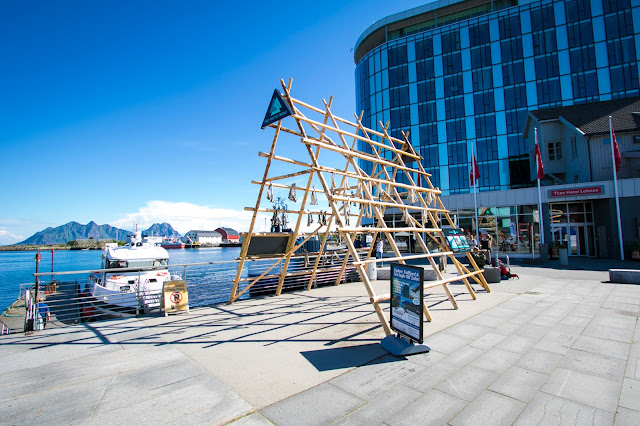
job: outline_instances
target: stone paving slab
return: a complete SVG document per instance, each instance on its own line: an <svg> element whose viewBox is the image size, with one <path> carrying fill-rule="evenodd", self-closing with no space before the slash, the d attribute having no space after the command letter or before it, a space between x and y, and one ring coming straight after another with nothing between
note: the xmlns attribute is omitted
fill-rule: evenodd
<svg viewBox="0 0 640 426"><path fill-rule="evenodd" d="M327 424L634 424L640 417L640 347L640 286L607 283L607 270L587 271L549 267L511 267L522 279L494 284L490 295L480 290L474 302L461 284L451 286L461 309L454 310L441 289L434 289L427 299L435 321L425 324L425 342L433 351L409 357L392 357L378 345L383 335L360 282L351 284L192 310L190 315L128 319L49 330L30 336L0 336L0 358L12 361L0 363L0 415L12 423L117 424L145 423L164 424ZM373 282L378 293L388 292L388 281Z"/></svg>

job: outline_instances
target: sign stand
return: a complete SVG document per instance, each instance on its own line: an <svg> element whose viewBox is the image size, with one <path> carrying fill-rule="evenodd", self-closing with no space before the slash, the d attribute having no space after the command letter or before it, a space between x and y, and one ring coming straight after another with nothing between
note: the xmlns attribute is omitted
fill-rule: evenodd
<svg viewBox="0 0 640 426"><path fill-rule="evenodd" d="M426 345L422 344L415 344L412 340L408 340L398 335L387 335L381 342L381 346L390 353L395 356L405 356L429 352L430 348Z"/></svg>
<svg viewBox="0 0 640 426"><path fill-rule="evenodd" d="M423 344L424 286L423 288L424 274L424 268L397 263L391 263L390 284L391 300L390 315L390 327L398 335L389 335L381 341L382 347L393 355L400 356L429 352L430 348Z"/></svg>

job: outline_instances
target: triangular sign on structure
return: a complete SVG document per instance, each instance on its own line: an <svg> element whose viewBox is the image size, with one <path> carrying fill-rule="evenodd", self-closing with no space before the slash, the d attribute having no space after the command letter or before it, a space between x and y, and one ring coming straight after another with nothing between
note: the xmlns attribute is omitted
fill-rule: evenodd
<svg viewBox="0 0 640 426"><path fill-rule="evenodd" d="M275 89L272 97L266 114L261 127L263 129L268 125L275 122L280 120L290 115L293 115L293 112L290 107L287 103L282 97L279 91Z"/></svg>

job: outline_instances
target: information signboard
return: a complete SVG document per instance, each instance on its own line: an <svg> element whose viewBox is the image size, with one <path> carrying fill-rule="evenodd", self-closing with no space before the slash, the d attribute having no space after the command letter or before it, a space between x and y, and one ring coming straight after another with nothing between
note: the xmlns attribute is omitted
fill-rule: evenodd
<svg viewBox="0 0 640 426"><path fill-rule="evenodd" d="M423 297L424 293L423 286L424 268L396 263L392 263L391 266L390 292L391 296L391 312L390 325L391 329L419 343L423 343Z"/></svg>
<svg viewBox="0 0 640 426"><path fill-rule="evenodd" d="M163 303L165 316L171 313L184 312L182 311L189 312L188 293L185 280L178 280L174 281L165 281L163 285Z"/></svg>
<svg viewBox="0 0 640 426"><path fill-rule="evenodd" d="M470 247L468 242L462 230L455 228L451 229L445 230L445 235L450 246L453 252L457 253L470 251Z"/></svg>

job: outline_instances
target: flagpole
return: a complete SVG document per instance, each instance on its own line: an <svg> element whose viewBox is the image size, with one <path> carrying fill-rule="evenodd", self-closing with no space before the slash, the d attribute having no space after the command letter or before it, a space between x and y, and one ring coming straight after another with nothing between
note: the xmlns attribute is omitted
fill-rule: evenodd
<svg viewBox="0 0 640 426"><path fill-rule="evenodd" d="M614 143L618 143L614 139L613 133L612 122L612 117L609 115L610 133L611 147L613 171L614 181L614 189L616 205L617 217L617 223L619 236L620 250L620 254L621 260L624 260L624 255L623 240L621 224L620 211L618 191L617 178L617 173L615 159L614 147Z"/></svg>
<svg viewBox="0 0 640 426"><path fill-rule="evenodd" d="M477 158L475 158L474 150L476 152L476 143L474 140L474 145L472 149L472 157L475 161L476 164L472 164L472 171L474 179L474 209L476 229L476 241L478 246L480 245L479 230L478 214L477 203L477 188L478 180L476 174L476 170Z"/></svg>
<svg viewBox="0 0 640 426"><path fill-rule="evenodd" d="M538 199L539 217L540 239L540 244L544 246L544 233L543 216L541 198L541 184L539 176L539 173L537 173L537 177ZM537 128L535 128L535 142L538 146ZM536 165L538 171L540 166L538 161L536 158Z"/></svg>

